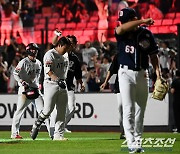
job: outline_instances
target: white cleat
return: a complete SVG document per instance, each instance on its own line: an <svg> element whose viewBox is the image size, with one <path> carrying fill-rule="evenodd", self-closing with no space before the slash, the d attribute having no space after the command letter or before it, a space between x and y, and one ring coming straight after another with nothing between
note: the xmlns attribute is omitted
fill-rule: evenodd
<svg viewBox="0 0 180 154"><path fill-rule="evenodd" d="M71 131L66 128L64 128L64 132L67 133L72 133L72 131Z"/></svg>
<svg viewBox="0 0 180 154"><path fill-rule="evenodd" d="M67 141L68 139L69 138L65 138L61 136L59 137L54 137L53 140L58 141Z"/></svg>

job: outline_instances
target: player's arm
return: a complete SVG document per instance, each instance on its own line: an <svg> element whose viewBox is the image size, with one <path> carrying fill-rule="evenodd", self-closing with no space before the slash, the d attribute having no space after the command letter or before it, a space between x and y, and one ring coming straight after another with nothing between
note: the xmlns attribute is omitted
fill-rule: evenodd
<svg viewBox="0 0 180 154"><path fill-rule="evenodd" d="M16 67L13 73L14 77L14 78L20 85L24 86L28 86L29 84L25 81L22 79L21 80L20 74L24 68L23 69L24 64L23 60L21 60Z"/></svg>
<svg viewBox="0 0 180 154"><path fill-rule="evenodd" d="M157 54L152 54L151 56L150 54L150 59L152 64L157 76L157 79L160 79L161 77L161 71L160 67L159 58Z"/></svg>
<svg viewBox="0 0 180 154"><path fill-rule="evenodd" d="M62 35L61 30L60 32L57 28L54 32L54 36L52 40L52 44L55 46L58 41L59 37Z"/></svg>
<svg viewBox="0 0 180 154"><path fill-rule="evenodd" d="M155 21L151 18L146 18L148 19L143 19L130 21L126 23L122 24L115 29L117 30L115 30L118 35L120 35L124 34L124 33L132 30L138 26L142 24L148 25L152 25L154 22Z"/></svg>

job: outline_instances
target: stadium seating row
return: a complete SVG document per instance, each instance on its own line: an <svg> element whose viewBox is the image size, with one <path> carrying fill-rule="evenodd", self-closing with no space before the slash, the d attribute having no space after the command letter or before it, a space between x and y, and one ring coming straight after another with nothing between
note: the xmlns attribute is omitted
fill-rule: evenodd
<svg viewBox="0 0 180 154"><path fill-rule="evenodd" d="M78 43L80 44L84 44L86 40L87 41L89 40L93 41L97 39L97 30L63 30L62 33L63 36L69 35L70 34L75 35L78 39ZM42 35L40 30L36 30L34 33L35 37L35 42L40 44L42 43L41 39L41 35ZM48 42L52 42L52 37L54 36L53 32L55 31L51 30L48 30ZM46 35L44 30L44 38L46 38Z"/></svg>

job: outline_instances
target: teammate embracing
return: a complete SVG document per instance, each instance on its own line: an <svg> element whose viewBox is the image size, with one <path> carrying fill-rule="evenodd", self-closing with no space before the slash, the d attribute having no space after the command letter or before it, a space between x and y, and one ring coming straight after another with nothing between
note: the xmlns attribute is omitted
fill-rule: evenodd
<svg viewBox="0 0 180 154"><path fill-rule="evenodd" d="M137 152L140 153L144 152L141 146L141 138L143 130L143 125L144 115L148 94L148 88L146 75L146 71L148 67L149 57L155 71L158 79L160 78L160 73L159 60L157 55L158 51L158 47L153 35L149 30L142 26L139 25L143 24L149 26L147 25L152 25L154 22L152 18L138 20L135 10L131 8L123 8L119 13L119 20L122 24L115 29L115 36L117 41L119 70L118 69L119 84L121 95L123 107L123 125L127 142L129 153L133 153Z"/></svg>

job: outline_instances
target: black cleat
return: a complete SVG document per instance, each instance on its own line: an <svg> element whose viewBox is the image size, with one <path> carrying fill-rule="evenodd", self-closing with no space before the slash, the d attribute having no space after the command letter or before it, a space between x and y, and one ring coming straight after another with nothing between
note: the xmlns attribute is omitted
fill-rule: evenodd
<svg viewBox="0 0 180 154"><path fill-rule="evenodd" d="M121 133L120 135L120 139L125 139L125 137L124 133Z"/></svg>
<svg viewBox="0 0 180 154"><path fill-rule="evenodd" d="M35 140L37 136L40 129L40 125L39 127L35 125L34 127L34 124L30 133L31 138L34 140Z"/></svg>
<svg viewBox="0 0 180 154"><path fill-rule="evenodd" d="M34 140L35 140L38 134L39 129L35 128L32 128L31 132L30 133L31 138Z"/></svg>

